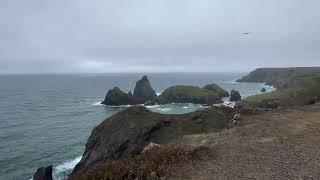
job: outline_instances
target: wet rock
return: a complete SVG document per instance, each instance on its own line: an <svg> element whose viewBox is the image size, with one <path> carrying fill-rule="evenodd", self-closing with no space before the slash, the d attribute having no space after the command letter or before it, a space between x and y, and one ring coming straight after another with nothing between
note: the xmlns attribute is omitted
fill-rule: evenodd
<svg viewBox="0 0 320 180"><path fill-rule="evenodd" d="M54 179L52 177L52 173L53 169L51 164L50 166L44 167L39 168L36 172L33 178L33 180L50 180Z"/></svg>
<svg viewBox="0 0 320 180"><path fill-rule="evenodd" d="M241 96L239 92L240 91L231 90L230 97L231 95L230 100L230 101L234 102L239 101L241 100Z"/></svg>
<svg viewBox="0 0 320 180"><path fill-rule="evenodd" d="M259 91L264 92L266 92L266 90L267 89L263 88Z"/></svg>

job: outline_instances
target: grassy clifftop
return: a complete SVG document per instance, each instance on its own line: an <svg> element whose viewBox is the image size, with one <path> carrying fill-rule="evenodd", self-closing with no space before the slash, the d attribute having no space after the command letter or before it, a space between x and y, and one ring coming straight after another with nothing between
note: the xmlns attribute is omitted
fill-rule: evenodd
<svg viewBox="0 0 320 180"><path fill-rule="evenodd" d="M229 96L229 93L224 90L218 86L214 84L211 84L207 85L202 88L195 86L191 86L179 85L171 87L167 89L158 97L157 96L157 101L159 104L176 103L190 103L207 104L209 105L219 103L221 102L221 98Z"/></svg>
<svg viewBox="0 0 320 180"><path fill-rule="evenodd" d="M287 68L271 69L265 68L267 69L258 69L254 71L247 76L241 79L240 82L246 82L244 81L255 82L261 82L268 83L272 85L276 85L279 89L276 91L259 95L252 96L247 98L247 101L254 103L258 103L269 100L273 100L277 101L283 105L302 105L309 104L319 99L320 95L320 68Z"/></svg>
<svg viewBox="0 0 320 180"><path fill-rule="evenodd" d="M260 68L253 71L246 76L245 76L237 81L240 82L251 82L266 83L266 84L274 86L278 88L283 88L287 87L288 83L289 83L296 78L299 77L307 75L315 75L320 74L320 67L293 67L291 68Z"/></svg>

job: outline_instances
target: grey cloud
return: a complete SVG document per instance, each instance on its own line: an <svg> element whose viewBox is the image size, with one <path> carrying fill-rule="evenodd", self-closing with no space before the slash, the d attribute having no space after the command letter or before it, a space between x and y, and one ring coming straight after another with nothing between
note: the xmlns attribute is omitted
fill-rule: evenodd
<svg viewBox="0 0 320 180"><path fill-rule="evenodd" d="M140 0L135 1L127 0L97 0L87 1L83 0L55 1L31 0L26 1L12 0L1 0L0 5L0 73L46 73L113 72L128 72L207 71L247 71L254 68L264 66L320 66L319 54L320 40L319 30L320 26L320 13L318 9L320 2L316 0L303 1L299 0L270 0L266 1L244 0L164 0L160 1ZM241 33L247 31L254 32L246 37Z"/></svg>

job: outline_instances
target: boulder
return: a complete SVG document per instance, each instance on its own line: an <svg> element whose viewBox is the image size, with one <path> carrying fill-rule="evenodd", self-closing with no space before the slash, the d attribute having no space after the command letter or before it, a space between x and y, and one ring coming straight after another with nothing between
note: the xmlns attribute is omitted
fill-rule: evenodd
<svg viewBox="0 0 320 180"><path fill-rule="evenodd" d="M230 101L234 102L239 101L241 100L241 96L239 92L240 91L231 90L230 97L231 95L230 100Z"/></svg>
<svg viewBox="0 0 320 180"><path fill-rule="evenodd" d="M51 164L50 166L44 167L39 168L36 172L33 178L33 180L53 180L52 175L52 173L53 169Z"/></svg>
<svg viewBox="0 0 320 180"><path fill-rule="evenodd" d="M136 82L136 87L135 85L133 96L140 99L145 102L147 101L151 101L152 100L156 97L157 97L156 93L152 88L148 79L146 75L142 77L142 79Z"/></svg>
<svg viewBox="0 0 320 180"><path fill-rule="evenodd" d="M266 92L266 90L267 89L263 88L259 91L264 92Z"/></svg>

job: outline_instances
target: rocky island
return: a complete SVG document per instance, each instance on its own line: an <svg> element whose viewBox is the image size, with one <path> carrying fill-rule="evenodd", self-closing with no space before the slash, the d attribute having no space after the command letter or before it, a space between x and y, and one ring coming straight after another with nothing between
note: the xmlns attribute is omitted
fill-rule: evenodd
<svg viewBox="0 0 320 180"><path fill-rule="evenodd" d="M107 94L102 104L109 105L135 105L144 104L151 105L155 104L184 103L189 103L209 105L215 104L222 103L221 98L229 96L229 93L217 85L215 84L208 84L202 88L195 86L189 86L179 85L170 87L165 90L161 95L157 97L156 92L152 88L148 79L147 76L143 76L143 78L136 83L133 94L130 92L126 93L122 91L117 87L115 87L107 92Z"/></svg>
<svg viewBox="0 0 320 180"><path fill-rule="evenodd" d="M123 92L120 88L116 87L108 91L105 98L101 103L107 105L116 105L114 106L121 105L132 105L143 104L149 101L154 101L157 96L155 91L153 90L147 77L148 76L142 76L144 77L140 80L136 82L136 85L134 89L134 93L133 94L129 91L128 93Z"/></svg>
<svg viewBox="0 0 320 180"><path fill-rule="evenodd" d="M202 104L209 105L221 103L223 102L221 98L230 96L229 95L229 93L221 88L215 84L211 84L207 85L202 88L194 86L182 86L184 85L173 86L166 89L160 96L156 98L156 102L159 104L180 103L187 103Z"/></svg>

